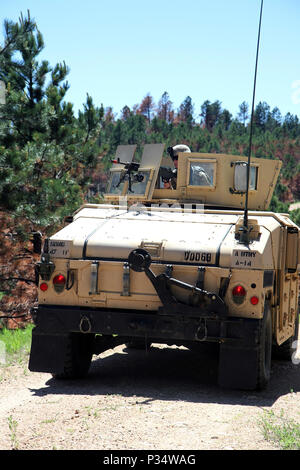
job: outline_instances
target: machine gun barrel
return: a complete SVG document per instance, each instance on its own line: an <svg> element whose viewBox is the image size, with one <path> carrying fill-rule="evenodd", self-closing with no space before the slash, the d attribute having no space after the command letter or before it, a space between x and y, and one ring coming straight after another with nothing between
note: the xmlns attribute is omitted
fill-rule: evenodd
<svg viewBox="0 0 300 470"><path fill-rule="evenodd" d="M118 157L117 161L116 159L111 160L111 162L115 164L119 164L124 165L124 169L128 171L127 172L135 171L139 171L138 170L140 166L140 163L134 162L122 162Z"/></svg>

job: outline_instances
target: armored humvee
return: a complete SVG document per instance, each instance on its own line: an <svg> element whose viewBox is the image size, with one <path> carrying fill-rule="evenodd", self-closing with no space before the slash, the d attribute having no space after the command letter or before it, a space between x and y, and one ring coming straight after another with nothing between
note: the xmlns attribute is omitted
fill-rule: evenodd
<svg viewBox="0 0 300 470"><path fill-rule="evenodd" d="M152 343L191 346L202 343L216 343L219 350L218 382L221 387L245 389L260 389L266 386L270 377L272 353L290 359L298 332L298 283L300 256L299 228L286 215L267 211L281 166L280 160L252 158L248 175L248 229L245 237L244 217L247 165L247 158L233 155L179 152L176 188L165 187L166 173L172 170L173 161L165 154L164 144L145 145L140 163L134 161L135 145L117 147L115 163L111 168L104 204L86 204L78 209L65 227L45 241L37 271L39 291L38 307L32 310L35 326L33 330L29 369L33 371L49 372L59 378L74 378L84 376L88 371L92 356L124 343L129 347L148 347ZM199 173L205 174L205 178L199 178Z"/></svg>

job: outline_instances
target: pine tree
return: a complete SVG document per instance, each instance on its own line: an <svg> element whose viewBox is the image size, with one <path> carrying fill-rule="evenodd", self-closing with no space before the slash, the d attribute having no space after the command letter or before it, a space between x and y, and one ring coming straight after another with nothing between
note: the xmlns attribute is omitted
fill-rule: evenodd
<svg viewBox="0 0 300 470"><path fill-rule="evenodd" d="M249 118L249 107L248 105L244 100L239 106L238 118L240 122L242 122L245 127L247 121Z"/></svg>
<svg viewBox="0 0 300 470"><path fill-rule="evenodd" d="M51 69L47 61L42 61L40 65L36 58L44 47L43 38L36 26L34 30L27 32L22 35L22 40L18 40L15 45L15 49L10 48L9 53L5 53L2 57L0 75L1 79L5 82L7 90L7 100L6 105L2 111L2 119L8 123L13 122L13 126L15 131L15 142L22 146L33 139L34 132L46 132L46 122L44 114L45 106L43 99L45 94L45 80ZM5 44L10 38L5 37ZM15 56L20 57L15 60Z"/></svg>
<svg viewBox="0 0 300 470"><path fill-rule="evenodd" d="M265 131L266 129L266 125L270 115L270 106L265 102L259 102L256 107L254 113L254 120L255 128L259 130L260 131Z"/></svg>
<svg viewBox="0 0 300 470"><path fill-rule="evenodd" d="M132 113L130 109L126 104L122 109L121 112L121 118L124 122L125 121L132 115Z"/></svg>
<svg viewBox="0 0 300 470"><path fill-rule="evenodd" d="M284 134L285 134L293 138L294 138L300 135L300 127L299 118L295 115L290 114L289 112L285 115L282 127L283 129Z"/></svg>
<svg viewBox="0 0 300 470"><path fill-rule="evenodd" d="M36 26L35 21L31 19L29 9L27 12L27 17L24 18L22 13L21 13L18 24L8 20L4 20L4 35L5 35L3 47L0 48L0 69L3 70L3 66L5 65L5 61L1 63L1 59L11 55L18 45L24 41L26 34L33 31Z"/></svg>
<svg viewBox="0 0 300 470"><path fill-rule="evenodd" d="M153 110L155 106L154 101L152 96L148 93L144 98L141 104L140 105L139 110L138 112L146 117L149 123L150 123L152 115Z"/></svg>
<svg viewBox="0 0 300 470"><path fill-rule="evenodd" d="M183 102L181 104L178 110L177 116L177 120L180 122L185 122L190 127L193 125L194 121L194 116L193 118L194 110L194 106L192 102L191 96L187 96Z"/></svg>
<svg viewBox="0 0 300 470"><path fill-rule="evenodd" d="M170 100L168 93L165 91L159 101L157 109L157 117L167 122L167 123L172 122L174 118L174 114L172 106L172 102Z"/></svg>
<svg viewBox="0 0 300 470"><path fill-rule="evenodd" d="M212 103L208 100L207 100L202 104L201 109L200 117L201 116L202 117L205 127L208 131L212 131L212 130L217 123L221 115L221 103L220 101L216 101ZM230 115L226 115L226 119L228 120L229 116Z"/></svg>
<svg viewBox="0 0 300 470"><path fill-rule="evenodd" d="M38 57L44 46L42 34L29 17L20 24L6 23L4 45L0 54L0 77L5 82L7 90L5 104L1 106L0 145L0 203L4 208L14 211L15 215L22 215L33 221L48 223L59 219L82 202L83 194L90 179L90 170L96 166L100 152L98 138L103 117L103 109L95 109L89 94L83 112L79 112L79 118L75 120L72 104L64 100L69 87L67 80L68 68L64 62L51 67L46 60L39 62Z"/></svg>

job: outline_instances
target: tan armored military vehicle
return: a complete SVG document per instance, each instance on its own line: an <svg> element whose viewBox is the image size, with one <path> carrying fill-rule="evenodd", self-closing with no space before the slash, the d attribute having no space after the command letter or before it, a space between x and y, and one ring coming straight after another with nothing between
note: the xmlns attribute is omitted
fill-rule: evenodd
<svg viewBox="0 0 300 470"><path fill-rule="evenodd" d="M202 343L215 343L219 345L219 386L246 389L264 388L269 381L272 353L291 359L298 330L298 271L300 260L299 228L286 215L267 211L281 166L281 161L253 158L247 177L247 158L233 155L179 152L177 175L172 170L173 161L164 155L164 144L145 145L140 164L134 161L135 146L119 146L103 204L87 204L76 211L68 225L46 240L38 267L39 305L33 312L35 326L33 333L29 367L31 371L51 372L55 377L70 378L84 376L88 371L92 356L120 344L147 348L152 342L189 346ZM249 180L247 225L244 210L247 182ZM175 176L175 188L165 183Z"/></svg>

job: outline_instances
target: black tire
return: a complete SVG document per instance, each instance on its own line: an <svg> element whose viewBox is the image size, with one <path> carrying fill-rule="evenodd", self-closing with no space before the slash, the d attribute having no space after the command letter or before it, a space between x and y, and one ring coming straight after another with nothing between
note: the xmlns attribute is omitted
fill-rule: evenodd
<svg viewBox="0 0 300 470"><path fill-rule="evenodd" d="M299 314L298 312L297 317L295 323L295 330L294 335L279 346L277 345L273 345L273 356L275 359L288 361L292 359L292 356L294 352L293 343L298 340L299 326Z"/></svg>
<svg viewBox="0 0 300 470"><path fill-rule="evenodd" d="M151 342L150 342L144 339L146 338L143 338L139 339L135 339L125 343L126 348L130 349L141 350L148 350L151 346Z"/></svg>
<svg viewBox="0 0 300 470"><path fill-rule="evenodd" d="M268 304L266 302L265 307L264 316L261 321L261 325L259 343L258 357L257 378L257 389L260 390L265 389L270 379L271 371L272 349L272 319L271 310Z"/></svg>
<svg viewBox="0 0 300 470"><path fill-rule="evenodd" d="M94 334L71 333L67 341L65 361L64 366L64 370L60 373L56 373L52 374L54 378L59 379L73 379L84 378L88 373L90 366L93 353Z"/></svg>

